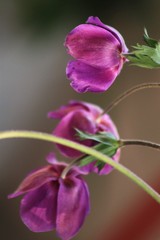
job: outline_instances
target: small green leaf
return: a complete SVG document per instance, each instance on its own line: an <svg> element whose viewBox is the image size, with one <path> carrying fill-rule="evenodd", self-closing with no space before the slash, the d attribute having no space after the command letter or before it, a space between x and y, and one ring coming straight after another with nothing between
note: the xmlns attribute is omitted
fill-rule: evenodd
<svg viewBox="0 0 160 240"><path fill-rule="evenodd" d="M95 165L98 169L98 172L100 172L103 168L105 165L106 164L101 161L97 161Z"/></svg>
<svg viewBox="0 0 160 240"><path fill-rule="evenodd" d="M149 37L147 31L146 27L145 29L144 27L144 33L143 37L145 42L146 42L148 46L155 48L158 43L158 41Z"/></svg>
<svg viewBox="0 0 160 240"><path fill-rule="evenodd" d="M151 57L153 61L160 65L160 43L156 45L155 51Z"/></svg>
<svg viewBox="0 0 160 240"><path fill-rule="evenodd" d="M78 137L82 140L90 139L100 144L95 145L94 148L95 149L100 152L110 157L112 157L116 152L120 145L119 142L112 133L100 132L96 134L93 134L85 133L77 129L76 129ZM79 166L84 166L92 162L95 162L95 166L97 166L99 171L104 167L105 163L102 162L97 160L91 156L86 156L79 162Z"/></svg>
<svg viewBox="0 0 160 240"><path fill-rule="evenodd" d="M77 134L81 140L85 140L88 139L93 140L97 142L104 143L106 145L110 145L114 143L115 144L119 144L119 142L112 133L102 132L101 132L94 134L85 133L77 129L76 128Z"/></svg>
<svg viewBox="0 0 160 240"><path fill-rule="evenodd" d="M84 166L96 160L95 159L95 158L91 156L88 155L86 156L82 159L81 160L79 163L79 166ZM93 148L98 151L101 152L105 149L103 148L105 148L107 147L103 145L105 144L98 144L93 147Z"/></svg>
<svg viewBox="0 0 160 240"><path fill-rule="evenodd" d="M105 153L102 151L102 152L108 156L109 157L113 157L115 154L117 150L118 149L116 149L113 147L108 147L108 150L107 147ZM105 165L106 164L101 161L97 160L95 164L95 166L97 166L99 172L102 170Z"/></svg>
<svg viewBox="0 0 160 240"><path fill-rule="evenodd" d="M108 157L112 157L116 152L119 147L114 145L112 146L106 146L105 144L101 143L99 144L95 146L94 145L94 149L95 149L100 152L108 156ZM95 167L96 166L98 167L99 171L104 167L105 163L104 165L100 164L101 162L102 164L102 161L98 161L98 159L96 162L96 159L94 157L90 156L88 156L84 157L79 163L79 167L80 165L81 167L86 165L90 163L95 161ZM100 168L99 167L99 163L100 165Z"/></svg>
<svg viewBox="0 0 160 240"><path fill-rule="evenodd" d="M160 44L156 45L156 49L148 46L136 44L138 45L133 47L135 50L129 54L127 55L127 59L130 60L131 64L136 65L140 67L149 68L156 68L160 67Z"/></svg>
<svg viewBox="0 0 160 240"><path fill-rule="evenodd" d="M147 45L142 45L138 44L135 46L133 46L134 50L130 53L126 54L126 58L130 61L132 65L134 65L145 68L151 68L149 69L155 68L159 68L160 66L160 42L159 42L156 40L149 37L146 29L144 29L144 40Z"/></svg>

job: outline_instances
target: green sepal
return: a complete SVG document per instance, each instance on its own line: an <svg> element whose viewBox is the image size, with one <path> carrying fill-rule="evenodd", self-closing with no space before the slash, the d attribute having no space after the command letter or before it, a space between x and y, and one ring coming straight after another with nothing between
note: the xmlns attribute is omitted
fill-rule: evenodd
<svg viewBox="0 0 160 240"><path fill-rule="evenodd" d="M138 45L132 47L135 49L135 50L130 53L126 54L126 58L130 61L132 65L135 65L141 67L153 69L151 68L159 68L160 66L160 42L159 42L156 40L149 37L146 29L144 29L144 40L147 45L143 45L137 44Z"/></svg>
<svg viewBox="0 0 160 240"><path fill-rule="evenodd" d="M91 134L83 132L77 129L76 128L77 134L80 140L84 140L88 139L93 140L100 143L104 143L105 145L109 145L114 143L115 144L119 142L112 133L100 132L99 132L95 134Z"/></svg>
<svg viewBox="0 0 160 240"><path fill-rule="evenodd" d="M108 147L108 150L107 148L105 154L109 157L110 157L114 156L117 150L117 148L113 147ZM97 166L99 172L102 170L105 165L105 163L101 161L97 160L95 164L95 166Z"/></svg>
<svg viewBox="0 0 160 240"><path fill-rule="evenodd" d="M119 147L119 145L108 146L105 144L102 143L95 145L93 148L98 151L110 157L112 157L116 152ZM81 167L86 165L90 163L95 161L95 166L98 166L100 162L101 163L103 162L99 161L96 161L96 159L94 157L90 156L86 156L82 158L78 164ZM104 164L103 167L105 164L104 162Z"/></svg>
<svg viewBox="0 0 160 240"><path fill-rule="evenodd" d="M100 172L103 168L105 165L105 163L101 161L96 161L95 166L96 167L98 168L98 172Z"/></svg>
<svg viewBox="0 0 160 240"><path fill-rule="evenodd" d="M115 154L117 150L120 146L120 144L119 140L117 140L113 134L104 132L100 132L96 134L91 134L85 133L77 129L76 128L77 134L81 140L91 139L92 140L99 143L100 144L95 145L93 148L106 155L109 157L111 157ZM105 165L106 164L101 161L96 160L91 156L86 156L79 162L79 166L84 166L90 163L95 161L95 165L98 169L98 171L101 171Z"/></svg>
<svg viewBox="0 0 160 240"><path fill-rule="evenodd" d="M148 33L146 28L144 28L144 35L143 36L144 40L148 46L149 46L153 48L155 48L158 43L158 41L154 39L149 37Z"/></svg>

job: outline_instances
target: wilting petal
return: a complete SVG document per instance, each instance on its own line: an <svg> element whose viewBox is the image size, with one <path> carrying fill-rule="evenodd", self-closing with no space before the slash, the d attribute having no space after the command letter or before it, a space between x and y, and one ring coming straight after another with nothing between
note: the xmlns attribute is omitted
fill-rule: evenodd
<svg viewBox="0 0 160 240"><path fill-rule="evenodd" d="M92 119L92 115L88 113L88 114L83 110L78 110L67 114L65 117L63 117L59 124L56 127L53 133L57 136L61 137L78 142L83 144L87 146L91 146L93 145L93 141L91 140L85 140L83 141L79 140L75 129L78 129L85 132L90 133L95 133L96 131L96 125L93 118ZM68 147L63 146L58 144L57 146L58 146L61 152L62 153L66 156L71 157L78 157L83 154L78 151Z"/></svg>
<svg viewBox="0 0 160 240"><path fill-rule="evenodd" d="M48 115L49 118L58 119L60 119L65 116L70 112L77 110L85 110L93 114L93 115L96 119L100 114L102 111L102 109L96 105L81 101L72 100L66 105L62 106L57 110L49 112Z"/></svg>
<svg viewBox="0 0 160 240"><path fill-rule="evenodd" d="M46 157L46 161L51 164L55 166L56 166L56 164L60 163L58 162L56 156L54 152L50 152Z"/></svg>
<svg viewBox="0 0 160 240"><path fill-rule="evenodd" d="M35 190L30 192L25 195L21 202L21 206L20 211L21 218L24 223L31 231L36 232L44 232L49 231L55 228L56 226L57 201L57 197L59 185L58 182L50 182L52 183L48 183L41 187Z"/></svg>
<svg viewBox="0 0 160 240"><path fill-rule="evenodd" d="M96 131L101 132L111 133L115 138L119 139L119 135L116 127L114 123L111 119L109 115L107 114L103 114L98 120L97 126L98 130ZM108 164L105 164L103 168L99 171L98 167L94 164L97 162L93 162L91 163L86 165L81 168L86 174L91 173L91 172L98 173L100 175L102 175L110 173L113 169L113 167ZM118 149L118 150L114 155L112 158L114 161L118 162L120 158L120 149Z"/></svg>
<svg viewBox="0 0 160 240"><path fill-rule="evenodd" d="M82 170L86 172L86 174L88 170L88 173L92 173L90 172L97 173L99 175L106 175L110 173L113 169L113 167L108 164L105 164L103 168L99 171L98 167L94 165L93 165L93 163L89 163L91 164L89 164L85 166L84 166ZM94 164L96 163L94 161Z"/></svg>
<svg viewBox="0 0 160 240"><path fill-rule="evenodd" d="M98 167L94 164L96 164L96 161L93 162L88 164L82 167L81 168L82 171L86 174L92 173L96 173L100 175L105 175L110 173L113 169L113 167L108 164L105 164L103 168L99 171Z"/></svg>
<svg viewBox="0 0 160 240"><path fill-rule="evenodd" d="M64 240L68 240L72 238L79 230L83 223L86 216L89 212L89 195L87 186L83 180L76 178L72 178L74 179L69 179L61 180L58 196L57 216L56 227L57 232L60 237Z"/></svg>
<svg viewBox="0 0 160 240"><path fill-rule="evenodd" d="M119 139L119 135L116 127L114 123L108 114L104 114L99 118L98 127L98 131L101 132L105 132L113 134L117 139Z"/></svg>
<svg viewBox="0 0 160 240"><path fill-rule="evenodd" d="M110 165L109 164L105 164L103 168L99 171L98 167L94 164L96 164L96 161L93 162L88 164L80 168L83 171L81 172L85 172L82 174L96 173L100 175L106 175L110 173L114 168ZM120 158L120 149L118 149L114 156L111 158L116 162L118 162Z"/></svg>
<svg viewBox="0 0 160 240"><path fill-rule="evenodd" d="M109 68L114 66L118 64L120 60L120 56L121 46L119 42L115 37L110 31L106 31L104 28L98 27L94 25L88 24L82 24L77 27L71 31L68 35L66 39L65 45L68 49L68 53L75 58L85 63L95 67L105 68Z"/></svg>
<svg viewBox="0 0 160 240"><path fill-rule="evenodd" d="M71 81L71 85L76 91L81 93L89 91L98 92L102 92L106 90L111 86L115 79L119 70L122 66L123 65L119 65L115 67L106 69L96 68L86 64L80 61L70 61L67 66L66 72L67 76Z"/></svg>
<svg viewBox="0 0 160 240"><path fill-rule="evenodd" d="M99 175L105 175L110 173L114 168L108 164L105 164L105 165L101 171L100 170ZM116 162L118 162L120 158L120 151L121 153L120 149L118 149L114 156L111 158Z"/></svg>
<svg viewBox="0 0 160 240"><path fill-rule="evenodd" d="M116 29L110 26L103 24L98 17L94 17L93 16L89 17L87 21L86 22L86 23L95 25L103 28L111 32L117 39L120 42L122 50L123 53L127 53L128 51L128 49L122 36Z"/></svg>
<svg viewBox="0 0 160 240"><path fill-rule="evenodd" d="M82 101L79 101L73 100L69 102L70 105L74 105L78 110L78 107L81 107L81 109L85 110L91 114L92 114L95 119L102 113L102 109L98 106L97 105Z"/></svg>
<svg viewBox="0 0 160 240"><path fill-rule="evenodd" d="M61 119L62 118L70 112L74 111L75 110L82 109L82 106L79 104L74 104L70 103L72 104L69 103L68 105L62 106L57 110L49 112L48 115L49 118L57 119Z"/></svg>
<svg viewBox="0 0 160 240"><path fill-rule="evenodd" d="M53 165L52 168L53 173L54 171L54 176L56 176L58 178L61 174L61 173L63 170L67 165L66 163L61 161L59 162L55 156L55 153L54 152L50 152L47 156L46 158L47 162Z"/></svg>
<svg viewBox="0 0 160 240"><path fill-rule="evenodd" d="M27 176L22 182L15 192L9 195L8 198L13 198L18 196L27 192L35 189L38 188L48 182L52 180L56 180L57 178L57 173L52 166L47 166L35 171Z"/></svg>
<svg viewBox="0 0 160 240"><path fill-rule="evenodd" d="M94 161L82 167L79 168L86 174L86 175L93 172L96 173L98 173L98 170L95 166L95 162L97 161Z"/></svg>

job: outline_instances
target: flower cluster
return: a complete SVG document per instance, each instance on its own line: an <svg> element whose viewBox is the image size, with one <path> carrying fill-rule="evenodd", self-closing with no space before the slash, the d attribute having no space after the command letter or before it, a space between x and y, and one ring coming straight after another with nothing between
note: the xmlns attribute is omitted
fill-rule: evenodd
<svg viewBox="0 0 160 240"><path fill-rule="evenodd" d="M67 147L60 144L56 144L58 149L62 155L67 158L68 163L59 163L52 153L47 157L48 165L34 171L25 178L15 192L8 197L13 198L23 194L24 196L21 201L20 212L21 218L24 223L31 231L38 232L45 232L55 229L58 236L64 240L69 240L78 232L89 212L90 207L89 200L89 191L87 185L82 176L87 174L94 173L101 175L108 174L113 170L113 167L90 156L82 154L81 152L70 147ZM145 30L145 40L148 46L138 46L135 51L129 54L123 38L119 32L112 27L105 25L96 17L89 17L86 23L78 26L71 31L67 36L65 40L65 45L68 52L74 59L68 63L66 70L66 74L70 81L73 89L80 93L89 92L104 92L110 87L120 72L125 62L129 60L136 65L152 68L160 66L160 42L150 38ZM55 136L70 140L75 143L94 148L111 158L111 165L115 166L115 162L119 162L120 156L120 147L134 142L120 141L118 132L114 123L108 114L98 106L87 102L73 100L58 109L48 113L48 117L54 119L58 119L58 123L52 133ZM139 89L144 89L144 85L127 92L126 95ZM160 87L160 84L150 84L149 87ZM149 142L143 144L153 148L153 144ZM72 163L84 163L76 166ZM155 148L160 148L160 145L155 144ZM149 195L155 195L155 200L157 196L155 193ZM130 175L133 180L133 174ZM120 99L124 98L123 94ZM150 187L148 191L152 191ZM135 141L136 145L139 142Z"/></svg>
<svg viewBox="0 0 160 240"><path fill-rule="evenodd" d="M66 240L70 239L77 233L89 211L89 193L87 185L81 176L93 172L101 175L110 173L113 167L107 164L103 164L100 168L96 159L82 167L73 167L63 177L63 172L67 164L57 162L52 153L48 159L50 164L35 171L28 175L22 182L18 188L14 193L9 195L9 198L13 198L23 194L25 194L21 202L20 212L21 218L24 223L31 231L38 232L43 232L55 229L60 238ZM65 41L65 45L68 49L68 53L76 59L68 63L66 72L68 77L71 81L71 86L78 92L84 92L88 91L97 92L102 92L108 89L122 69L123 64L126 60L122 53L127 53L128 50L122 37L118 31L111 27L105 25L96 17L89 17L86 23L78 26L69 33ZM54 135L92 147L98 145L97 140L87 139L82 140L78 135L77 130L81 131L88 134L109 133L116 139L120 139L115 125L108 114L104 113L100 107L93 104L81 101L75 101L71 100L68 104L61 107L57 110L48 113L48 117L54 119L59 119L59 122L53 131ZM77 158L83 158L83 154L77 150L57 144L59 151L66 157L70 159ZM119 161L120 154L120 150L116 150L111 156L114 161Z"/></svg>

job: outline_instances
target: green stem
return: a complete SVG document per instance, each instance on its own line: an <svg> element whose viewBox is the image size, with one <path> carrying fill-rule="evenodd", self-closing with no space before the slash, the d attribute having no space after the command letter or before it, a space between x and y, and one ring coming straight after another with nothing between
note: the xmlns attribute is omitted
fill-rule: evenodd
<svg viewBox="0 0 160 240"><path fill-rule="evenodd" d="M95 161L95 158L93 156L85 155L81 157L77 159L76 159L69 163L65 169L63 171L61 175L62 178L64 179L67 174L73 166L78 165L81 167L86 165L87 164L91 163L91 162ZM103 149L100 143L99 145L97 145L93 148L98 151L99 151L104 154L108 156L109 156L110 152L114 152L112 151L114 150L113 146L112 149L111 147L109 152L109 149L109 148L106 149L105 147L105 150L103 145ZM120 147L122 147L122 143L120 142L121 143ZM117 150L117 147L115 147L115 150Z"/></svg>
<svg viewBox="0 0 160 240"><path fill-rule="evenodd" d="M113 102L104 109L103 113L101 113L99 117L106 113L108 113L110 111L122 101L122 100L136 92L147 88L160 88L160 83L142 83L144 84L140 84L131 88L123 93L121 94L123 95L118 96Z"/></svg>
<svg viewBox="0 0 160 240"><path fill-rule="evenodd" d="M151 196L159 203L160 203L160 195L149 185L139 177L121 164L114 161L110 158L100 152L99 152L94 149L65 139L45 133L32 131L15 130L11 131L6 131L0 132L0 139L19 138L24 138L37 139L60 144L69 147L82 152L88 155L90 155L112 166L120 172L129 178L138 185Z"/></svg>
<svg viewBox="0 0 160 240"><path fill-rule="evenodd" d="M158 144L153 142L142 140L130 139L124 140L126 139L120 139L120 145L118 146L122 147L130 145L136 145L143 146L151 148L153 148L160 151L160 144Z"/></svg>
<svg viewBox="0 0 160 240"><path fill-rule="evenodd" d="M64 169L61 174L61 178L64 179L65 179L65 178L67 174L71 169L72 167L78 164L81 160L82 159L84 158L82 157L83 158L79 158L74 160L67 165Z"/></svg>

